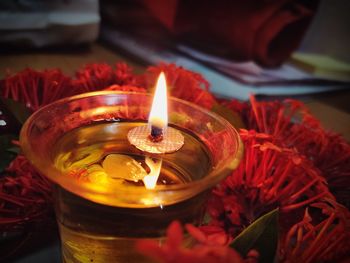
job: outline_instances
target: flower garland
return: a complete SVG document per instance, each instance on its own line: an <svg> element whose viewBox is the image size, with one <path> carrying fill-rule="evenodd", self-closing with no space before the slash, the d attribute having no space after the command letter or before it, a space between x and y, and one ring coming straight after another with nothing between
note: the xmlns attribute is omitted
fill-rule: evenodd
<svg viewBox="0 0 350 263"><path fill-rule="evenodd" d="M229 246L241 232L257 219L275 208L279 208L279 241L276 259L281 262L332 262L350 258L350 146L341 136L324 130L317 119L312 116L301 102L294 100L259 102L253 96L248 104L234 100L217 100L209 91L209 84L202 76L172 64L163 64L148 68L144 74L136 75L126 63L118 63L114 68L106 64L90 64L78 70L74 78L67 77L61 71L56 69L40 72L28 69L0 81L0 96L23 103L32 111L61 98L85 92L103 89L146 92L160 71L164 71L167 77L171 95L197 104L208 109L214 109L219 106L226 108L236 122L243 125L240 134L245 146L245 154L238 168L215 188L212 192L207 208L210 219L206 225L199 228L186 224L187 232L197 240L197 245L190 249L181 246L182 230L178 221L169 226L167 243L161 247L149 241L143 241L138 244L138 250L160 262L173 262L177 261L190 262L194 260L202 262L258 262L261 251L251 250L245 255L241 255ZM47 221L52 217L51 182L36 172L23 155L19 154L0 175L0 232L16 231ZM3 133L12 133L14 127L8 127ZM12 119L11 115L2 117Z"/></svg>

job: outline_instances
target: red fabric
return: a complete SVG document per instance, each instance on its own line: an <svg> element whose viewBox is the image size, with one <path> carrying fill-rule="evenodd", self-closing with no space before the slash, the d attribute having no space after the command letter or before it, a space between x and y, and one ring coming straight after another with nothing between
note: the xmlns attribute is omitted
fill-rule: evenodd
<svg viewBox="0 0 350 263"><path fill-rule="evenodd" d="M274 66L279 64L289 57L292 51L296 49L312 17L316 7L315 1L309 1L307 6L302 1L284 0L248 0L244 1L232 0L218 0L214 1L208 0L196 1L180 0L164 1L144 0L144 3L155 17L171 32L177 36L188 38L196 41L201 47L208 46L218 53L227 56L240 60L254 60L259 63L266 66ZM228 51L223 54L223 49Z"/></svg>

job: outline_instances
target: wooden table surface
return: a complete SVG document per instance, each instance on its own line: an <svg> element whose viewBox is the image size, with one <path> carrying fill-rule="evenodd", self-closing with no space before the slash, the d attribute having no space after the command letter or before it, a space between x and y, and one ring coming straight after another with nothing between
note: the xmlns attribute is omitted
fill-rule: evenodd
<svg viewBox="0 0 350 263"><path fill-rule="evenodd" d="M113 50L100 43L95 43L87 47L81 47L76 49L64 50L42 50L26 52L25 51L17 52L0 52L0 78L4 77L7 71L14 73L28 67L39 70L50 68L60 68L65 74L72 74L80 67L87 63L96 62L103 62L112 65L119 61L124 61L134 67L136 72L141 72L145 69L145 65L142 65L135 60L114 49ZM314 115L318 118L326 129L330 129L343 135L350 142L350 84L348 90L316 95L312 95L302 99L306 104Z"/></svg>

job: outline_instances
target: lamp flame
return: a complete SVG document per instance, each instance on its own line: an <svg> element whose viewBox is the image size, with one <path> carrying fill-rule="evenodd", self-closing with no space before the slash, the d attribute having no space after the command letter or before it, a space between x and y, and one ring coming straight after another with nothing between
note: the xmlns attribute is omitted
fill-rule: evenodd
<svg viewBox="0 0 350 263"><path fill-rule="evenodd" d="M158 78L156 86L155 94L153 100L151 109L148 121L149 126L151 127L155 127L159 129L164 129L167 127L168 123L167 102L167 86L165 76L163 72L161 72Z"/></svg>
<svg viewBox="0 0 350 263"><path fill-rule="evenodd" d="M162 164L162 159L153 161L151 157L146 156L145 161L147 165L148 165L150 169L150 173L143 178L144 186L145 184L146 189L154 189L156 185L160 172Z"/></svg>

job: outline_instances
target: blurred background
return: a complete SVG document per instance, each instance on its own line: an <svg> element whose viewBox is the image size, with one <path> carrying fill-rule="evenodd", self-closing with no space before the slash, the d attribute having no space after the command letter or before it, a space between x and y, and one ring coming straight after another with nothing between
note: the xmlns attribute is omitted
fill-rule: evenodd
<svg viewBox="0 0 350 263"><path fill-rule="evenodd" d="M125 56L129 62L140 65L156 64L160 61L173 62L205 75L212 84L214 93L220 96L233 97L245 100L250 93L270 95L289 95L321 92L345 88L350 80L350 56L348 51L350 43L349 20L350 2L346 0L323 1L315 0L266 0L232 1L220 0L216 1L174 0L165 1L159 0L55 0L51 1L37 0L1 0L0 5L0 48L3 55L47 50L66 53L79 52L79 48L90 46L97 41L106 44L118 54ZM7 61L4 55L1 59L0 69L1 77L7 70L18 71L21 65ZM25 66L36 67L35 63L29 63Z"/></svg>
<svg viewBox="0 0 350 263"><path fill-rule="evenodd" d="M234 98L247 101L250 94L271 98L295 97L303 99L316 98L349 113L350 49L350 2L346 0L249 0L245 1L231 0L202 1L190 0L73 0L1 0L0 5L0 78L28 67L41 70L47 68L60 68L64 73L73 75L75 71L86 63L101 62L113 65L117 61L125 61L135 68L137 73L143 71L146 66L162 62L173 63L202 74L211 83L211 90L217 97Z"/></svg>

